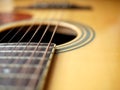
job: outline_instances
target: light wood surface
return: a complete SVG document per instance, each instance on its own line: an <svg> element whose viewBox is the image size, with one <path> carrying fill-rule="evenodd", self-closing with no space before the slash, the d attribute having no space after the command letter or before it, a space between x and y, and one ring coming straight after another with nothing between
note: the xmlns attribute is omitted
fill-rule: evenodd
<svg viewBox="0 0 120 90"><path fill-rule="evenodd" d="M92 7L92 10L26 10L18 10L17 12L29 13L33 15L33 18L49 18L50 14L52 18L57 19L58 19L60 13L61 14L62 12L62 17L61 19L65 21L69 21L81 23L88 25L93 28L96 34L96 36L94 40L89 44L81 48L71 51L63 53L55 54L51 69L45 86L45 90L120 90L120 1L114 0L108 1L110 0L104 0L100 1L96 0L97 1L91 0L71 0L70 2L80 5L88 5ZM16 0L15 5L22 6L20 5L27 5L32 3L30 1L22 2Z"/></svg>

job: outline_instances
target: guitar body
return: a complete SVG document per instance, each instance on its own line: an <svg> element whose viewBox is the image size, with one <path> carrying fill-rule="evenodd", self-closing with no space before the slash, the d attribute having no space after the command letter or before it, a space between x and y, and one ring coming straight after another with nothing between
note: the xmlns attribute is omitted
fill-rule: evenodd
<svg viewBox="0 0 120 90"><path fill-rule="evenodd" d="M88 38L92 37L89 43L86 43L86 44L79 47L61 52L55 53L47 77L44 90L120 90L120 11L119 13L120 9L119 7L120 3L119 1L83 1L78 0L76 1L72 1L70 2L79 5L88 5L93 9L89 10L78 10L80 9L74 10L66 10L68 9L62 10L63 9L56 10L52 10L54 11L47 9L44 10L40 9L30 9L18 10L17 12L27 13L33 16L33 19L37 18L41 19L44 18L49 19L50 16L47 15L51 15L52 19L57 20L59 20L59 14L62 13L63 15L61 18L62 21L75 22L79 23L83 25L88 26L92 28L91 33L92 33L90 37ZM59 45L55 48L61 48L72 42L75 43L77 42L74 40L64 44ZM78 37L82 33L76 30ZM20 5L22 3L20 3L16 1L16 5ZM25 4L23 1L22 5L27 4L27 1ZM73 46L76 47L77 45ZM70 26L72 25L71 23Z"/></svg>

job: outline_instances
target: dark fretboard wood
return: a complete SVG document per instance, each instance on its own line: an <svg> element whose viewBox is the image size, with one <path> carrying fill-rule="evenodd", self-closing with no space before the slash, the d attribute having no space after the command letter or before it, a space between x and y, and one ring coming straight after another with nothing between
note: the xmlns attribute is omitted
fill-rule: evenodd
<svg viewBox="0 0 120 90"><path fill-rule="evenodd" d="M20 44L14 43L1 43L0 46L0 90L37 90L37 88L41 88L43 87L43 83L46 75L47 74L46 71L48 71L48 67L50 64L52 56L54 52L54 47L56 46L52 43L49 48L44 59L43 58L44 53L45 55L45 51L47 48L48 44L46 43L41 43L37 48L37 43L30 43L29 45L26 43L18 43ZM33 86L29 84L31 81L35 81L36 82L35 86ZM36 73L34 72L39 69L40 69L39 75ZM40 64L42 60L44 60L42 64L41 66ZM35 48L37 50L34 52Z"/></svg>

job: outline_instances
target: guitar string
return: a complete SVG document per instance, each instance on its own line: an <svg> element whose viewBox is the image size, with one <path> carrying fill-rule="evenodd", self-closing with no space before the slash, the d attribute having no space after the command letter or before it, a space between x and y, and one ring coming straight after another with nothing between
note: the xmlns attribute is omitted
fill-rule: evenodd
<svg viewBox="0 0 120 90"><path fill-rule="evenodd" d="M26 31L22 37L20 38L18 42L13 49L12 48L9 54L5 54L6 56L6 58L9 62L9 58L10 60L11 58L7 56L12 56L13 52L13 50L15 50L20 43L20 42L25 36L33 26L32 24ZM15 35L12 37L11 37L7 44L11 43L9 41L11 41L13 38L14 37L18 34L16 32ZM22 27L17 31L22 30L23 27ZM6 46L3 48L6 49L8 47ZM5 65L5 67L6 67L6 66Z"/></svg>
<svg viewBox="0 0 120 90"><path fill-rule="evenodd" d="M20 39L13 49L11 50L9 54L6 55L6 59L8 60L8 64L10 59L12 60L12 57L8 57L11 56L12 56L13 52L12 54L13 50L15 50L20 43L20 42L28 32L32 27L32 25L31 25L24 34ZM8 68L10 67L6 64L3 66L4 70L8 69L9 70ZM5 84L8 84L10 82L5 82ZM7 87L5 87L6 89L7 90ZM18 31L19 31L19 30L18 29ZM17 35L17 34L16 33L16 35ZM12 39L11 38L11 40L12 40ZM6 46L5 45L5 47L6 47ZM11 54L12 55L10 55L10 54ZM9 77L8 78L9 80Z"/></svg>
<svg viewBox="0 0 120 90"><path fill-rule="evenodd" d="M15 28L12 28L0 41L1 41L7 37L7 35L11 33ZM19 29L14 35L7 43L9 43L17 34L23 27L19 28ZM5 48L6 47L2 48L5 49ZM19 40L20 41L23 39ZM7 61L9 61L8 59ZM16 46L17 46L17 45L16 44ZM15 46L15 48L16 48L16 47ZM12 52L11 51L11 53L12 53ZM7 62L6 61L6 63L7 63ZM5 67L5 66L4 65L4 67Z"/></svg>
<svg viewBox="0 0 120 90"><path fill-rule="evenodd" d="M13 28L9 30L5 36L3 36L0 40L0 44L12 31L16 28Z"/></svg>
<svg viewBox="0 0 120 90"><path fill-rule="evenodd" d="M11 42L14 37L22 30L23 26L21 26L15 34L8 40L7 45ZM11 32L10 30L1 40L5 38L6 36L7 38L7 34L8 36ZM5 60L7 61L3 63L9 63L9 60ZM2 49L4 50L8 47L3 47ZM3 52L4 55L7 56L6 53ZM10 29L13 31L15 28ZM0 69L1 69L1 68L0 67Z"/></svg>
<svg viewBox="0 0 120 90"><path fill-rule="evenodd" d="M46 28L44 33L37 44L30 57L24 65L29 64L31 63L34 55L40 44L45 35L45 33L48 31L49 25L48 28ZM21 73L26 73L26 69L21 70L24 71ZM46 59L42 60L42 61L40 59L40 63L45 60ZM43 65L37 64L41 67ZM49 49L48 45L47 48ZM38 69L40 69L39 67ZM50 45L49 44L49 46L50 46ZM46 51L45 50L45 52L46 52ZM43 55L44 55L44 54L43 53Z"/></svg>
<svg viewBox="0 0 120 90"><path fill-rule="evenodd" d="M41 71L43 63L44 63L45 57L46 56L49 49L51 43L56 32L60 22L58 19L58 21L54 29L51 37L47 47L44 54L43 55L41 61L40 60L39 65L40 67L35 70L36 71L33 73L37 75L37 79L39 78L39 74ZM28 86L32 86L30 85L34 86L31 88L34 88L30 90L34 90L35 88L35 86L37 82L37 80L32 80L30 78L31 82L30 80ZM59 19L62 19L60 17L62 17L63 14L61 13L59 14L60 16ZM34 50L34 54L35 52L37 50ZM38 46L37 45L37 47L38 47ZM37 48L36 47L36 49L37 49ZM31 56L32 58L32 55ZM30 57L30 59L31 59L31 58Z"/></svg>
<svg viewBox="0 0 120 90"><path fill-rule="evenodd" d="M39 67L40 68L37 68L34 72L34 74L38 75L36 76L37 78L36 80L32 80L30 79L28 86L32 86L30 85L34 86L32 88L34 89L37 82L37 80L39 77L39 73L40 75L41 70L43 67L42 66L44 62L45 58L45 56L46 56L50 46L52 42L53 38L55 34L59 24L57 22L57 24L54 29L51 37L47 47L45 50L45 52L42 57L41 61L38 63ZM34 54L35 52L37 50L34 50ZM37 45L37 47L38 47L38 46ZM37 48L36 47L36 49L37 49ZM32 56L31 55L31 57L32 57Z"/></svg>
<svg viewBox="0 0 120 90"><path fill-rule="evenodd" d="M22 27L20 28L19 28L17 32L8 40L7 44L9 44L10 41L11 43L11 41L17 34L23 27ZM6 66L5 64L1 66L4 66L0 68L1 71L4 67L5 70L7 68L7 64ZM5 38L6 37L7 37L8 34L9 35L11 32L10 30L8 33L7 32L7 35L6 34L1 40ZM4 63L9 63L9 60L5 60ZM6 47L7 46L3 47L3 50L7 49L6 48ZM15 28L10 29L13 31ZM2 53L5 55L6 55L6 53ZM6 84L7 84L7 82L3 82Z"/></svg>
<svg viewBox="0 0 120 90"><path fill-rule="evenodd" d="M22 30L23 26L21 26L18 31L14 34L15 35L11 37L11 39L7 42L9 45L9 41L10 43L20 30ZM13 30L16 28L13 28L10 30L9 31L0 41L0 42L8 36L8 33L9 35L12 31ZM19 39L19 42L24 38L23 36L20 41ZM26 31L26 34L24 36L28 33ZM32 27L31 26L31 28L32 28ZM29 31L29 30L28 29L28 31ZM16 44L16 46L17 46L17 45ZM4 48L3 47L3 49L4 49Z"/></svg>
<svg viewBox="0 0 120 90"><path fill-rule="evenodd" d="M12 39L16 36L19 31L21 31L21 30L23 27L19 28L18 30L13 36L7 43L8 45L9 41L10 43ZM9 63L10 61L9 60L5 60L4 63ZM4 68L4 69L8 67L5 65L4 67L0 68L0 70ZM4 51L6 47L3 47L3 49ZM4 52L5 56L7 56L6 53L5 54ZM15 28L11 29L11 30L15 30L13 29ZM7 84L6 81L5 83Z"/></svg>
<svg viewBox="0 0 120 90"><path fill-rule="evenodd" d="M23 39L22 37L21 41ZM26 35L26 34L25 33L25 35ZM24 36L24 35L23 34L23 36Z"/></svg>
<svg viewBox="0 0 120 90"><path fill-rule="evenodd" d="M49 25L46 30L48 30L48 29L50 25ZM44 36L44 35L43 34L43 36ZM41 39L42 41L42 38Z"/></svg>
<svg viewBox="0 0 120 90"><path fill-rule="evenodd" d="M40 28L41 27L40 25L37 29L36 31L35 29L35 32L31 39L30 39L29 43L26 44L29 44L32 39L37 32ZM25 33L19 41L19 43L18 42L14 49L15 50L17 46L17 44L18 46L21 40L22 40L27 33L26 31L26 33L26 34ZM29 31L30 31L32 27L31 25L29 28L29 30L26 30ZM13 48L11 51L12 54L13 50ZM16 61L18 60L14 60ZM13 63L15 63L14 61ZM41 23L42 23L42 22L41 21ZM11 57L11 59L12 59L12 58ZM16 62L16 63L17 63L18 62Z"/></svg>
<svg viewBox="0 0 120 90"><path fill-rule="evenodd" d="M14 31L14 28L13 28L0 40L1 42L4 38L5 39L6 36L12 32L13 29ZM20 30L19 29L16 33L8 42L10 42Z"/></svg>
<svg viewBox="0 0 120 90"><path fill-rule="evenodd" d="M51 37L47 47L44 54L43 55L41 61L39 63L40 68L37 68L34 73L36 73L37 77L37 79L39 78L39 74L41 71L43 63L44 63L45 57L46 56L51 43L56 32L59 24L61 22L59 21L58 19L58 21L54 29ZM28 86L32 86L30 85L34 86L31 88L34 88L30 90L33 90L35 89L35 86L37 82L37 80L35 80L34 81L30 79ZM34 49L34 54L37 49L37 47L40 47L38 45L40 44L38 44L35 50ZM59 16L62 17L63 14L62 13L58 15L61 15ZM34 56L31 55L32 58ZM31 58L29 59L33 60ZM62 18L59 18L60 19Z"/></svg>
<svg viewBox="0 0 120 90"><path fill-rule="evenodd" d="M7 46L11 41L15 36L16 36L19 31L22 31L20 30L24 27L22 25L21 28L19 28L17 32L11 37L7 43ZM8 32L0 41L1 43L12 31L16 28L13 28L8 31ZM9 60L5 60L7 61L3 63L9 63ZM7 48L5 47L1 48L4 50ZM7 56L6 53L2 53L6 55L4 56ZM2 69L1 67L0 69Z"/></svg>
<svg viewBox="0 0 120 90"><path fill-rule="evenodd" d="M34 51L31 55L29 60L26 61L28 62L23 65L28 64L32 61L33 56L40 44L44 36L44 33L38 44L37 45L37 46L34 50ZM43 60L39 62L42 63L42 61L43 61L46 59L44 58L46 55L48 50L51 43L53 37L57 29L58 25L56 25L55 30L54 29L53 34L50 41L48 46L47 47L46 51L43 55L43 57L44 55ZM21 70L25 72L22 73L26 72L26 70L27 69ZM48 30L47 28L45 31ZM42 65L43 64L39 65L42 66ZM41 70L40 68L39 70ZM32 80L32 82L33 82L33 81Z"/></svg>
<svg viewBox="0 0 120 90"><path fill-rule="evenodd" d="M14 48L15 49L12 49L10 54L12 54L13 50L15 50L19 44L20 42L24 37L30 30L33 26L35 24L32 24L26 31L22 37L20 39L17 44ZM7 42L9 43L17 34L16 32L15 35ZM24 28L22 27L17 31L20 31L20 29ZM5 68L7 68L6 64L4 67ZM7 58L9 62L9 57L7 57ZM36 21L36 20L35 19L35 21ZM13 27L13 29L14 29L14 28ZM10 33L10 32L9 31L9 33ZM7 54L7 56L8 56L8 55Z"/></svg>

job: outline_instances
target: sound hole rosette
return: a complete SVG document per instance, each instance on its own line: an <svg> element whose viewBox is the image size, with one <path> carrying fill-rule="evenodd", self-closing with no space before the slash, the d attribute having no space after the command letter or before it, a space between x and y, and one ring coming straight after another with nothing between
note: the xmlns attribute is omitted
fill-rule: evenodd
<svg viewBox="0 0 120 90"><path fill-rule="evenodd" d="M51 20L43 20L45 21L41 20L25 20L17 22L1 25L3 26L0 26L0 32L5 31L3 30L8 30L8 29L24 25L29 25L33 24L37 25L41 24L42 25L48 25L48 24L52 25L56 26L54 25L60 24L57 26L60 26L64 28L68 28L64 30L65 29L58 30L58 33L60 30L60 33L70 34L77 36L72 40L70 40L70 41L56 46L56 53L64 52L73 50L79 48L80 48L88 44L92 41L94 40L95 36L95 31L90 27L86 25L80 23L76 23L67 21L63 21ZM67 33L66 32L67 30Z"/></svg>

